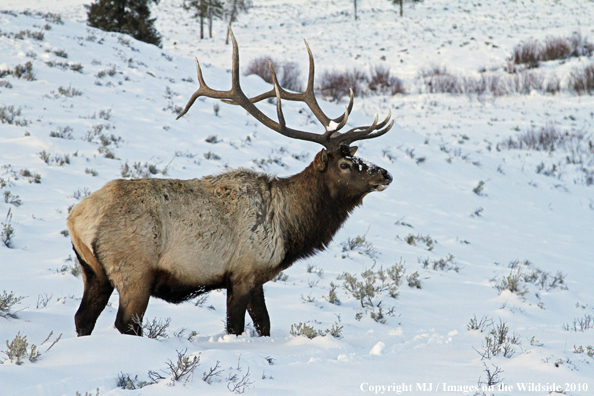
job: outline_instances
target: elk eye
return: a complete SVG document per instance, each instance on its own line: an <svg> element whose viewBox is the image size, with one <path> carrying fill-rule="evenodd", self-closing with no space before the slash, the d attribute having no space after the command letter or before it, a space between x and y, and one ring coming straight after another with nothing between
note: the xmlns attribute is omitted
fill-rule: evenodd
<svg viewBox="0 0 594 396"><path fill-rule="evenodd" d="M340 164L340 168L343 169L350 169L350 164L349 164L345 162L344 162Z"/></svg>

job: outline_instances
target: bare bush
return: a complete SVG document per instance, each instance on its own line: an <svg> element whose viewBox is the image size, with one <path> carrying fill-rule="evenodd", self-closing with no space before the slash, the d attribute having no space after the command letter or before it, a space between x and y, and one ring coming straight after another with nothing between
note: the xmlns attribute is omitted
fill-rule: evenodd
<svg viewBox="0 0 594 396"><path fill-rule="evenodd" d="M570 75L568 84L569 90L575 92L579 95L587 94L594 95L594 63L593 63L582 68L576 68L572 71Z"/></svg>
<svg viewBox="0 0 594 396"><path fill-rule="evenodd" d="M506 323L500 319L499 324L493 326L486 337L482 346L482 350L475 349L482 359L490 359L495 356L502 355L507 358L511 358L515 352L514 345L521 345L520 339L518 335L514 333L510 334L510 330Z"/></svg>
<svg viewBox="0 0 594 396"><path fill-rule="evenodd" d="M275 60L271 58L266 56L262 56L251 61L246 68L244 75L246 76L254 74L259 76L268 83L272 84L272 77L269 64L271 63L275 71L278 71L280 63Z"/></svg>
<svg viewBox="0 0 594 396"><path fill-rule="evenodd" d="M23 358L27 359L31 362L36 362L42 354L40 351L40 347L50 340L53 335L53 331L51 331L47 338L38 346L34 344L29 345L26 335L21 335L20 331L10 343L6 341L7 350L2 351L8 358L11 362L15 362L18 366L24 364ZM43 353L47 353L61 338L62 334L61 333Z"/></svg>
<svg viewBox="0 0 594 396"><path fill-rule="evenodd" d="M541 151L553 151L556 147L564 145L567 140L571 138L571 135L564 133L558 131L554 125L549 124L537 130L535 129L531 129L520 135L516 138L510 137L501 143L500 146L507 149L521 149Z"/></svg>
<svg viewBox="0 0 594 396"><path fill-rule="evenodd" d="M116 385L119 388L126 390L133 390L140 389L150 384L148 381L140 381L137 374L133 379L129 374L119 373Z"/></svg>
<svg viewBox="0 0 594 396"><path fill-rule="evenodd" d="M433 66L420 72L429 93L449 93L456 94L463 93L463 86L459 77L451 73L444 67Z"/></svg>
<svg viewBox="0 0 594 396"><path fill-rule="evenodd" d="M162 174L165 170L159 170L156 164L152 164L147 162L135 162L132 166L128 165L127 160L120 168L120 173L123 178L131 178L133 179L148 178L161 172Z"/></svg>
<svg viewBox="0 0 594 396"><path fill-rule="evenodd" d="M541 60L545 61L563 59L569 58L572 54L572 47L571 43L568 38L554 37L550 37L545 40L540 56Z"/></svg>
<svg viewBox="0 0 594 396"><path fill-rule="evenodd" d="M473 318L471 318L469 323L466 328L470 331L474 330L478 330L481 332L485 331L486 327L490 327L494 324L493 323L492 319L485 315L479 319L477 319L476 315L473 315Z"/></svg>
<svg viewBox="0 0 594 396"><path fill-rule="evenodd" d="M381 267L377 272L370 270L363 271L361 274L362 281L359 281L356 275L353 275L345 271L336 279L344 281L343 288L361 303L361 308L372 308L377 305L373 303L372 299L386 292L393 298L397 298L399 294L398 289L402 282L402 278L405 271L403 265L399 263L385 270Z"/></svg>
<svg viewBox="0 0 594 396"><path fill-rule="evenodd" d="M217 361L214 367L209 368L209 371L203 373L203 381L210 385L216 378L216 377L220 377L221 373L225 370L220 369L220 361Z"/></svg>
<svg viewBox="0 0 594 396"><path fill-rule="evenodd" d="M587 38L582 36L580 32L574 32L569 39L571 43L572 49L572 56L576 57L583 56L591 56L594 51L594 44L589 42Z"/></svg>
<svg viewBox="0 0 594 396"><path fill-rule="evenodd" d="M553 94L553 95L560 92L561 90L561 81L556 75L552 75L548 80L546 83L545 87L545 91L548 93Z"/></svg>
<svg viewBox="0 0 594 396"><path fill-rule="evenodd" d="M562 161L557 164L553 163L550 168L546 168L544 162L537 166L536 173L541 173L547 176L555 176L560 177L560 167L562 163L576 165L581 174L575 181L589 186L594 184L594 147L591 139L591 135L583 131L558 131L554 125L550 124L537 129L533 128L523 133L516 137L510 137L503 141L497 145L497 149L520 149L553 152L561 149L564 157Z"/></svg>
<svg viewBox="0 0 594 396"><path fill-rule="evenodd" d="M21 126L27 126L31 122L25 119L20 120L16 118L21 116L21 107L16 108L12 105L7 106L0 106L0 123L4 124L5 123L12 125Z"/></svg>
<svg viewBox="0 0 594 396"><path fill-rule="evenodd" d="M72 134L73 130L71 126L66 126L64 127L58 127L56 131L51 131L50 133L50 137L60 138L65 139L72 140L73 138Z"/></svg>
<svg viewBox="0 0 594 396"><path fill-rule="evenodd" d="M58 89L58 94L66 97L70 97L79 96L83 94L82 91L70 86L68 88L61 86Z"/></svg>
<svg viewBox="0 0 594 396"><path fill-rule="evenodd" d="M301 91L302 87L300 79L300 70L298 64L294 62L280 62L268 56L264 56L252 60L245 69L244 74L245 76L254 74L260 76L265 81L271 84L273 83L272 76L270 69L270 62L272 65L279 81L280 86L291 91Z"/></svg>
<svg viewBox="0 0 594 396"><path fill-rule="evenodd" d="M11 312L13 306L20 303L25 297L21 296L16 296L12 291L9 293L4 290L2 295L0 295L0 317L6 317L17 318L16 313Z"/></svg>
<svg viewBox="0 0 594 396"><path fill-rule="evenodd" d="M530 261L526 260L523 262L516 260L510 263L509 267L512 269L510 274L499 279L493 287L501 292L507 290L520 296L525 295L528 291L526 284L533 284L542 290L549 291L558 288L566 290L565 279L565 275L559 271L554 275L551 273L535 267Z"/></svg>
<svg viewBox="0 0 594 396"><path fill-rule="evenodd" d="M229 374L229 376L226 380L228 381L227 386L228 390L234 393L239 394L243 394L252 384L253 386L253 381L250 380L250 376L249 367L246 373L243 377L239 378L238 374Z"/></svg>
<svg viewBox="0 0 594 396"><path fill-rule="evenodd" d="M155 318L151 322L146 318L143 324L143 318L138 315L134 315L132 319L133 324L130 324L130 328L136 335L141 336L145 336L152 339L164 339L169 337L167 333L167 328L170 326L171 320L169 317L163 320ZM142 331L137 331L137 329L142 329Z"/></svg>
<svg viewBox="0 0 594 396"><path fill-rule="evenodd" d="M329 334L338 339L342 338L342 332L343 326L332 325L331 329L320 330L316 329L312 326L300 322L299 324L292 324L291 327L290 334L295 337L302 336L312 339L318 336L325 336Z"/></svg>
<svg viewBox="0 0 594 396"><path fill-rule="evenodd" d="M567 323L562 326L563 330L568 331L575 331L575 332L579 331L583 332L589 329L594 328L594 317L586 313L583 318L575 318L572 324Z"/></svg>
<svg viewBox="0 0 594 396"><path fill-rule="evenodd" d="M513 74L518 73L523 67L516 64L513 59L508 60L507 63L503 66L503 70L508 73Z"/></svg>
<svg viewBox="0 0 594 396"><path fill-rule="evenodd" d="M492 364L493 370L489 369L485 362L484 364L486 376L486 381L482 381L480 378L478 383L481 388L484 386L493 387L504 380L498 376L504 371L501 368Z"/></svg>
<svg viewBox="0 0 594 396"><path fill-rule="evenodd" d="M531 41L525 42L515 47L512 55L512 59L515 64L524 64L528 66L528 68L536 68L540 65L542 46L538 41L532 40Z"/></svg>
<svg viewBox="0 0 594 396"><path fill-rule="evenodd" d="M12 221L12 217L11 208L9 208L5 221L0 223L1 227L0 228L0 240L6 247L10 248L12 245L12 240L14 236L15 232L13 227L11 223Z"/></svg>
<svg viewBox="0 0 594 396"><path fill-rule="evenodd" d="M482 73L480 78L466 77L462 77L462 89L465 94L470 95L475 95L480 96L484 94L491 94L494 96L504 96L507 92L504 82L499 75L491 75Z"/></svg>
<svg viewBox="0 0 594 396"><path fill-rule="evenodd" d="M33 70L33 66L31 60L22 65L16 65L11 71L10 69L6 70L0 70L0 79L7 75L11 75L15 77L20 79L24 79L28 81L33 81L36 79Z"/></svg>
<svg viewBox="0 0 594 396"><path fill-rule="evenodd" d="M446 271L453 270L458 273L460 269L454 260L454 255L448 254L445 258L441 258L437 260L432 260L428 258L424 259L419 258L418 260L423 266L423 268L427 269L431 268L436 271L439 270Z"/></svg>
<svg viewBox="0 0 594 396"><path fill-rule="evenodd" d="M518 73L513 74L507 77L506 82L506 88L507 92L513 92L521 94L529 94L533 90L539 91L543 91L544 85L544 77L536 72L524 70Z"/></svg>
<svg viewBox="0 0 594 396"><path fill-rule="evenodd" d="M187 355L187 349L183 351L177 351L177 361L175 362L169 360L166 364L169 370L168 374L169 374L173 383L177 382L181 382L185 383L189 381L193 376L193 372L199 365L200 357L196 355Z"/></svg>
<svg viewBox="0 0 594 396"><path fill-rule="evenodd" d="M289 90L294 91L302 91L301 76L300 70L298 64L294 62L284 62L282 68L282 75L279 82L282 87Z"/></svg>
<svg viewBox="0 0 594 396"><path fill-rule="evenodd" d="M170 325L172 319L168 317L162 320L155 318L151 321L145 320L144 324L142 324L143 331L143 335L149 338L154 339L164 339L169 337L167 333L167 329Z"/></svg>
<svg viewBox="0 0 594 396"><path fill-rule="evenodd" d="M572 57L591 56L594 51L594 44L590 43L587 38L582 36L579 32L575 32L569 37L548 37L543 44L536 40L531 40L518 45L514 50L512 56L513 63L527 65L528 68L534 68L538 67L541 61L561 60Z"/></svg>
<svg viewBox="0 0 594 396"><path fill-rule="evenodd" d="M343 97L348 95L352 88L354 96L361 96L363 92L364 83L368 83L369 79L367 75L358 69L354 69L350 71L337 71L339 70L325 71L322 75L319 84L319 90L325 95L330 96L333 100L338 101Z"/></svg>
<svg viewBox="0 0 594 396"><path fill-rule="evenodd" d="M393 95L400 93L406 93L403 82L397 77L392 75L390 69L385 67L381 65L376 65L374 69L372 69L371 74L369 81L369 90L380 93L389 93Z"/></svg>

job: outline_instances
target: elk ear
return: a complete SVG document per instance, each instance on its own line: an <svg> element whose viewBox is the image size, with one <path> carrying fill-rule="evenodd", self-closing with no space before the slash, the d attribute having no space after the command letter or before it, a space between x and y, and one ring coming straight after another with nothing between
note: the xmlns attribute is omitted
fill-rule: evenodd
<svg viewBox="0 0 594 396"><path fill-rule="evenodd" d="M349 147L349 150L350 156L354 156L358 149L358 146L352 146L354 147Z"/></svg>
<svg viewBox="0 0 594 396"><path fill-rule="evenodd" d="M328 155L326 149L322 149L322 151L316 155L314 162L315 169L321 172L325 170L327 166L328 160Z"/></svg>

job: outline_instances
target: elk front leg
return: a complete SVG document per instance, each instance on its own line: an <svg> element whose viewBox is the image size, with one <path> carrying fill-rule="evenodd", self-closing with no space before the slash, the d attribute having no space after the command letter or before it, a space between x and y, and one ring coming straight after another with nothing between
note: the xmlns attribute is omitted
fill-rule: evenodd
<svg viewBox="0 0 594 396"><path fill-rule="evenodd" d="M270 321L265 302L263 288L263 284L255 288L252 294L252 297L248 304L247 309L249 314L252 319L257 332L258 332L259 336L270 336Z"/></svg>
<svg viewBox="0 0 594 396"><path fill-rule="evenodd" d="M236 283L230 282L227 288L227 333L232 334L239 335L243 333L245 325L245 313L253 293L253 287L246 283L248 282Z"/></svg>
<svg viewBox="0 0 594 396"><path fill-rule="evenodd" d="M139 283L127 285L125 288L117 288L120 294L119 305L115 323L115 327L123 334L142 336L142 323L145 312L147 308L150 296L150 283L148 286L144 281Z"/></svg>

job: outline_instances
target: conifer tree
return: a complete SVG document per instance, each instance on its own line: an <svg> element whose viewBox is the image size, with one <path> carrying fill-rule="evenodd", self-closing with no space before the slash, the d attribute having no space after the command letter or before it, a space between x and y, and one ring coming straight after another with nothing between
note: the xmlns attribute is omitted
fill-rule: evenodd
<svg viewBox="0 0 594 396"><path fill-rule="evenodd" d="M85 5L87 12L87 22L89 26L98 28L106 31L123 33L128 34L141 41L156 45L161 47L161 36L154 26L155 18L150 19L150 13L149 4L152 3L158 4L159 0L97 0L90 5Z"/></svg>

